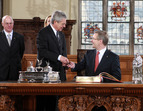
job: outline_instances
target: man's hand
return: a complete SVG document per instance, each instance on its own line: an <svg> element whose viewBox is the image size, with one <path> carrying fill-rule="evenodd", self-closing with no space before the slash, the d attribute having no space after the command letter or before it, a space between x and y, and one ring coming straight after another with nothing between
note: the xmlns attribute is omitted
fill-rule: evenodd
<svg viewBox="0 0 143 111"><path fill-rule="evenodd" d="M75 63L71 61L70 62L67 66L70 68L74 68L75 67Z"/></svg>
<svg viewBox="0 0 143 111"><path fill-rule="evenodd" d="M69 61L68 58L67 58L63 56L62 57L61 55L60 60L62 63L62 64L66 66L68 63L69 65Z"/></svg>
<svg viewBox="0 0 143 111"><path fill-rule="evenodd" d="M62 63L62 66L67 66L67 64L66 63Z"/></svg>

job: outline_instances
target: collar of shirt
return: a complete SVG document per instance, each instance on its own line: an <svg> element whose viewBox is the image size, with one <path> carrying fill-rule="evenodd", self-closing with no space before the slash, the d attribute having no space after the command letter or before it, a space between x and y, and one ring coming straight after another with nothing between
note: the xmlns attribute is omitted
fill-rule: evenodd
<svg viewBox="0 0 143 111"><path fill-rule="evenodd" d="M106 46L105 48L99 51L100 52L99 55L99 64L106 50ZM98 50L97 49L97 51L98 51Z"/></svg>
<svg viewBox="0 0 143 111"><path fill-rule="evenodd" d="M9 33L4 30L4 32L7 38L8 38L7 35L10 34L11 35L10 38L12 41L13 30Z"/></svg>
<svg viewBox="0 0 143 111"><path fill-rule="evenodd" d="M56 30L52 25L51 23L50 25L55 34L55 37L57 32Z"/></svg>

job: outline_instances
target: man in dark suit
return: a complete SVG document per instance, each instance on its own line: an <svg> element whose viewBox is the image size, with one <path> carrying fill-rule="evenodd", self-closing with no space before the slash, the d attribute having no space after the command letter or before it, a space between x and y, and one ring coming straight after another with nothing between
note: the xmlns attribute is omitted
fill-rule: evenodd
<svg viewBox="0 0 143 111"><path fill-rule="evenodd" d="M66 79L65 68L66 64L70 61L67 58L67 53L65 37L63 33L62 34L62 30L66 25L66 16L63 12L59 11L56 11L52 16L51 20L51 24L41 30L38 35L37 39L38 57L39 60L43 60L42 63L44 64L40 65L43 67L46 66L46 62L49 62L51 67L53 68L53 71L57 71L59 72L61 81L65 81Z"/></svg>
<svg viewBox="0 0 143 111"><path fill-rule="evenodd" d="M23 56L25 48L24 41L24 36L21 35L13 31L14 22L11 16L7 15L2 18L2 24L3 28L4 28L2 32L0 32L0 81L13 80L18 80L19 75L19 71L21 71L21 60Z"/></svg>
<svg viewBox="0 0 143 111"><path fill-rule="evenodd" d="M120 67L119 56L107 49L106 47L108 43L108 37L107 32L98 30L100 31L96 31L94 35L93 34L92 42L93 48L96 48L93 50L88 50L84 57L82 61L76 64L74 62L70 62L70 64L68 64L68 67L72 68L72 71L80 71L84 69L85 69L85 76L94 76L98 75L102 72L106 72L110 74L116 78L116 79L121 80L121 72ZM106 111L106 108L102 106L100 107L95 106L93 109L93 111ZM97 52L98 54L98 60L97 57ZM108 80L107 82L109 82Z"/></svg>
<svg viewBox="0 0 143 111"><path fill-rule="evenodd" d="M85 69L85 76L94 76L98 75L102 72L106 72L110 74L116 78L116 79L121 80L121 72L120 67L119 56L114 53L106 48L106 47L108 43L108 37L107 32L103 31L96 31L94 35L93 34L92 42L93 48L96 48L92 50L88 50L86 54L84 56L83 60L80 62L76 64L72 62L71 61L69 65L67 66L73 69L71 70L74 71L80 71L84 69ZM95 58L98 51L99 53L99 61L98 61L99 63L95 71L96 58L95 60Z"/></svg>
<svg viewBox="0 0 143 111"><path fill-rule="evenodd" d="M46 62L49 62L49 64L52 68L53 71L58 71L60 76L60 80L63 81L67 80L66 79L65 67L69 62L69 60L67 58L67 53L65 37L63 33L62 32L63 29L66 25L66 16L63 12L59 11L55 11L52 16L51 19L51 23L46 27L45 27L41 30L40 31L37 38L37 43L38 55L38 59L43 61L41 66L44 67L46 66ZM55 111L57 98L56 96L37 96L37 111Z"/></svg>

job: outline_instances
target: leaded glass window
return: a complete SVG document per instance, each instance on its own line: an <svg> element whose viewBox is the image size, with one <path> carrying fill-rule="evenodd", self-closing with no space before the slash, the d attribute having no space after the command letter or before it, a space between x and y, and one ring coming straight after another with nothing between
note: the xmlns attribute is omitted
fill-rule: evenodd
<svg viewBox="0 0 143 111"><path fill-rule="evenodd" d="M114 52L120 55L129 55L129 23L130 19L129 14L130 11L129 6L129 1L108 1L108 21L107 26L109 38L108 49L110 49ZM110 10L112 9L115 4L115 7L119 6L120 10L119 8L118 11L115 12ZM122 7L123 3L125 6L123 7L126 7L126 11L122 12L121 9L122 11Z"/></svg>
<svg viewBox="0 0 143 111"><path fill-rule="evenodd" d="M134 54L138 53L143 54L143 1L135 1L135 5L134 18Z"/></svg>
<svg viewBox="0 0 143 111"><path fill-rule="evenodd" d="M82 48L89 48L93 47L91 45L91 39L95 31L99 29L97 28L102 29L102 3L104 3L100 0L101 1L95 0L82 0L81 3L81 22L82 32L81 36L82 34L81 39L82 39L81 42Z"/></svg>
<svg viewBox="0 0 143 111"><path fill-rule="evenodd" d="M138 53L143 54L143 1L141 0L93 0L81 0L81 11L81 23L81 48L88 49L92 48L91 39L92 35L93 36L95 29L94 27L97 26L101 30L105 30L108 32L109 38L109 42L107 47L111 50L119 55L127 55L134 54ZM114 6L118 6L118 12L116 13L114 13L114 9L113 11ZM122 8L126 8L127 9L121 12L120 10L124 9ZM142 27L142 30L138 30L139 27ZM118 17L121 13L121 17L118 18L117 15ZM105 18L106 18L105 14L106 16L107 14L107 22ZM89 31L90 33L90 34L88 33ZM107 9L104 8L106 7Z"/></svg>

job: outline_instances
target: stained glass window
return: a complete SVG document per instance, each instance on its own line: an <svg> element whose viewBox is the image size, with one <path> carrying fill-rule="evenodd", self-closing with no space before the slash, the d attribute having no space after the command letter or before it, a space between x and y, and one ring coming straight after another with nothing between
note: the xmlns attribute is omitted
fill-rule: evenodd
<svg viewBox="0 0 143 111"><path fill-rule="evenodd" d="M108 32L109 38L108 48L119 55L125 55L134 54L138 53L143 54L143 1L141 0L135 0L131 2L130 0L81 0L81 48L87 49L92 48L91 38L96 30L95 29L96 25L100 30L105 30ZM106 17L103 15L107 15L107 22L103 21L103 16ZM107 5L107 10L103 10L105 6L106 7ZM133 20L131 16L135 18Z"/></svg>
<svg viewBox="0 0 143 111"><path fill-rule="evenodd" d="M108 33L109 39L108 48L115 52L116 53L122 55L128 55L129 53L129 23L108 23Z"/></svg>
<svg viewBox="0 0 143 111"><path fill-rule="evenodd" d="M130 15L129 2L130 4L129 0L123 0L119 1L121 0L115 0L117 1L113 0L115 1L109 0L108 1L108 22L129 22L130 21L130 17L129 13Z"/></svg>
<svg viewBox="0 0 143 111"><path fill-rule="evenodd" d="M143 54L143 1L135 1L135 5L134 18L134 54L138 53Z"/></svg>
<svg viewBox="0 0 143 111"><path fill-rule="evenodd" d="M88 1L86 0L82 0L81 5L81 25L82 29L81 40L82 38L81 43L82 47L83 46L82 48L91 48L91 39L95 31L98 30L102 29L102 1L92 0Z"/></svg>
<svg viewBox="0 0 143 111"><path fill-rule="evenodd" d="M130 15L129 11L130 13L129 5L129 1L108 1L108 25L107 23L108 31L109 38L108 49L109 49L116 53L120 55L128 55L129 53L129 22L130 20L129 13ZM125 11L122 11L123 6Z"/></svg>

